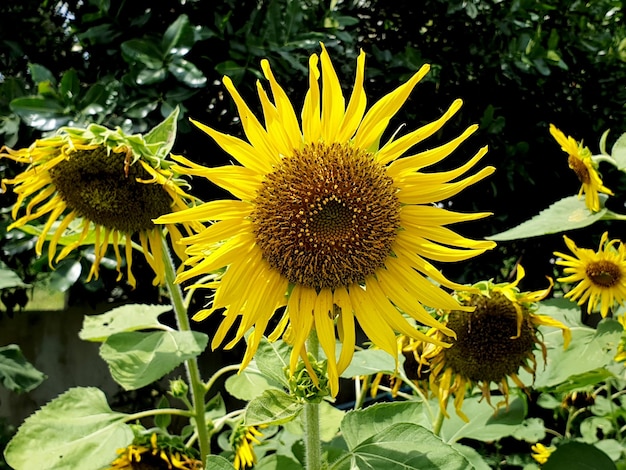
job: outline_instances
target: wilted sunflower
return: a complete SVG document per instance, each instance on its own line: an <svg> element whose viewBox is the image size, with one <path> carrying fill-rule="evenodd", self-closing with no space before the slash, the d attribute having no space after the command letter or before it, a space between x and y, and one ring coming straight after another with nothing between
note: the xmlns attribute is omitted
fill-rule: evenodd
<svg viewBox="0 0 626 470"><path fill-rule="evenodd" d="M262 434L256 427L240 425L234 429L230 439L232 447L235 453L235 456L233 465L236 470L243 470L257 463L257 458L252 444L260 444L258 437L262 437Z"/></svg>
<svg viewBox="0 0 626 470"><path fill-rule="evenodd" d="M565 243L575 256L573 256L558 252L553 253L563 259L557 259L556 264L565 266L563 272L568 276L556 279L560 282L565 283L579 283L566 293L565 297L578 301L578 306L587 302L587 312L591 313L596 307L599 301L601 317L606 317L608 313L616 304L623 305L626 301L626 246L618 239L608 241L608 232L604 232L597 252L584 248L578 248L574 242L566 236L564 236Z"/></svg>
<svg viewBox="0 0 626 470"><path fill-rule="evenodd" d="M447 404L450 396L454 396L455 411L463 420L469 421L461 409L467 390L476 384L491 405L491 383L496 384L503 396L503 401L496 406L508 405L509 393L508 378L522 389L527 389L517 374L521 368L534 375L537 366L534 351L539 345L545 361L547 350L537 333L537 326L544 325L562 329L566 348L571 338L570 330L562 323L547 316L535 313L536 307L535 303L544 298L552 288L552 280L549 287L543 290L521 293L517 286L524 275L524 269L518 264L516 280L511 283L492 284L491 280L474 285L480 293L466 292L457 293L463 305L475 307L473 312L453 310L448 313L446 325L456 333L456 339L449 337L442 331L431 330L430 334L439 340L452 342L452 347L444 348L435 344L423 344L419 352L420 372L428 370L430 390L438 398L442 412L447 416Z"/></svg>
<svg viewBox="0 0 626 470"><path fill-rule="evenodd" d="M37 255L41 255L44 242L49 239L48 254L50 265L63 259L81 245L94 245L94 259L88 278L98 277L99 264L110 244L114 248L120 280L122 259L120 245L125 247L128 281L134 288L136 281L131 270L132 235L137 235L145 257L155 273L154 285L164 280L161 234L162 229L151 221L161 215L185 209L193 198L185 193L181 187L182 181L168 168L171 163L164 160L175 133L175 115L146 135L126 135L119 128L115 131L93 124L84 129L63 127L53 136L37 140L29 147L16 150L5 147L0 148L0 158L8 158L30 166L14 178L1 181L12 186L18 197L12 211L14 222L7 229L24 227L31 222L47 217L35 246ZM170 236L175 242L183 236L176 226L168 225ZM186 234L191 235L190 226L200 227L198 223L191 221L185 223ZM184 249L173 243L180 257L184 257ZM58 245L64 246L57 255ZM25 212L19 217L20 209Z"/></svg>
<svg viewBox="0 0 626 470"><path fill-rule="evenodd" d="M568 154L568 165L575 173L582 185L579 194L585 193L585 204L588 209L593 212L598 212L600 209L600 205L598 193L601 192L609 195L613 195L612 191L604 186L598 171L598 164L593 161L590 150L570 136L565 136L563 132L558 129L552 124L550 124L550 133L561 146L562 150Z"/></svg>
<svg viewBox="0 0 626 470"><path fill-rule="evenodd" d="M152 433L152 436L142 435L136 437L132 444L117 451L118 456L107 470L202 470L203 466L201 461L194 458L190 455L192 450L176 443L167 437Z"/></svg>
<svg viewBox="0 0 626 470"><path fill-rule="evenodd" d="M250 361L276 309L286 306L284 315L268 339L277 340L289 323L293 336L290 369L293 373L300 356L307 362L305 341L314 328L328 360L328 371L333 396L338 392L338 376L350 363L355 347L355 316L370 341L397 358L395 331L423 339L423 334L404 319L400 310L418 321L437 328L444 328L422 307L464 308L437 284L454 289L461 286L448 280L428 261L458 261L470 258L496 246L490 241L474 241L456 234L444 225L486 217L489 213L459 214L432 205L450 197L495 171L491 166L461 179L487 153L485 147L460 168L443 172L426 172L422 170L444 159L478 128L474 125L448 143L400 158L419 142L437 132L462 106L457 99L441 118L401 137L393 136L379 148L379 142L390 121L429 68L425 64L409 81L379 100L366 113L366 96L363 88L365 53L358 56L355 84L346 108L341 86L325 47L320 56L313 54L309 61L309 85L299 122L291 102L275 78L266 59L260 63L272 91L273 103L260 84L256 83L265 121L263 125L247 106L227 76L223 81L238 109L248 142L196 123L240 164L209 169L175 156L184 172L204 177L232 193L238 200L218 200L157 219L158 224L198 220L215 222L200 234L184 239L191 268L178 277L180 282L225 268L218 280L205 286L216 289L211 307L193 317L198 321L225 307L224 318L212 342L213 349L221 344L236 320L240 320L234 339L225 346L229 349L252 328L242 368ZM337 360L335 352L335 327L343 347Z"/></svg>

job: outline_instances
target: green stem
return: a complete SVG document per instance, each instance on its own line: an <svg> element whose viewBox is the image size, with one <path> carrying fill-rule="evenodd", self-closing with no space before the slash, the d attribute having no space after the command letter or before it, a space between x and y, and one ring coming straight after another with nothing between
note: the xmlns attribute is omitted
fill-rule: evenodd
<svg viewBox="0 0 626 470"><path fill-rule="evenodd" d="M434 423L433 424L433 432L436 436L440 436L441 430L443 424L444 418L444 414L443 412L440 408L438 411L437 417Z"/></svg>
<svg viewBox="0 0 626 470"><path fill-rule="evenodd" d="M305 456L305 466L306 470L320 470L322 467L321 451L319 403L305 403L302 415L304 434ZM307 340L307 350L316 360L319 352L319 341L315 330L312 330Z"/></svg>
<svg viewBox="0 0 626 470"><path fill-rule="evenodd" d="M220 376L226 373L239 370L241 364L232 365L226 366L217 371L209 380L205 385L205 391L208 392L212 387Z"/></svg>
<svg viewBox="0 0 626 470"><path fill-rule="evenodd" d="M156 409L148 410L131 414L127 416L124 420L124 422L130 422L138 420L147 417L159 415L174 415L190 417L194 415L191 412L183 410L178 409L166 408Z"/></svg>
<svg viewBox="0 0 626 470"><path fill-rule="evenodd" d="M210 452L209 444L209 435L205 415L205 390L203 382L201 378L197 361L195 357L185 361L185 365L191 390L193 409L193 417L195 422L201 456L201 460L204 464ZM170 253L169 247L164 236L162 236L163 256L166 282L177 323L179 331L191 331L190 324L181 289L175 282L176 274L173 260Z"/></svg>

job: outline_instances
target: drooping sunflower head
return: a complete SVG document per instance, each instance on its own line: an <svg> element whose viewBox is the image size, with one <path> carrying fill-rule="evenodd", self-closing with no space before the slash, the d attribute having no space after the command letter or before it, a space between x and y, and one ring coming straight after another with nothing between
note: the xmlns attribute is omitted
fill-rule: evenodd
<svg viewBox="0 0 626 470"><path fill-rule="evenodd" d="M419 373L427 372L431 391L439 400L442 411L446 413L449 397L454 395L454 403L457 414L467 420L461 409L465 395L469 387L477 385L486 399L491 404L491 384L497 384L503 399L497 406L507 405L509 397L508 379L525 391L526 386L517 375L521 368L534 375L537 365L534 352L537 348L541 348L545 361L546 349L537 331L537 326L544 325L562 328L566 347L570 339L570 331L565 325L549 317L535 313L536 303L548 294L552 286L540 291L522 293L516 286L525 274L523 268L518 266L517 280L512 283L494 284L490 281L475 284L478 292L458 292L463 305L475 307L471 312L454 310L447 312L446 326L456 333L456 339L448 337L444 339L452 344L448 349L430 344L423 345L419 351ZM440 337L445 333L434 330L430 334Z"/></svg>
<svg viewBox="0 0 626 470"><path fill-rule="evenodd" d="M558 252L553 253L560 258L555 263L564 267L563 271L566 276L556 280L563 283L578 283L564 295L567 299L577 300L580 306L587 302L587 312L592 313L600 303L600 312L602 317L606 317L609 311L618 305L626 305L626 246L618 239L608 240L608 232L603 232L597 253L590 249L577 247L573 241L566 236L564 238L566 244L574 256Z"/></svg>
<svg viewBox="0 0 626 470"><path fill-rule="evenodd" d="M100 262L111 244L117 259L117 268L121 278L122 258L119 245L124 245L127 262L127 277L133 288L136 282L131 270L132 237L136 237L142 248L146 259L156 274L154 284L162 283L163 279L161 228L153 223L154 218L186 208L193 198L185 193L182 179L170 169L171 163L165 159L175 133L176 112L147 135L126 135L121 129L113 130L93 124L84 129L64 127L54 135L35 141L30 147L15 150L3 146L0 150L0 158L8 158L29 166L14 178L3 180L3 184L12 185L17 199L12 211L14 222L8 229L21 228L37 235L36 252L41 256L45 240L49 241L48 256L50 265L60 261L81 245L93 245L95 258L89 276L97 277ZM183 224L187 235L193 233L191 227L199 229L201 224L191 221ZM177 227L171 225L167 226L173 239L178 239L183 236ZM45 219L41 228L32 227L31 223ZM185 257L184 251L174 244L180 256Z"/></svg>
<svg viewBox="0 0 626 470"><path fill-rule="evenodd" d="M581 184L579 196L584 192L586 207L592 212L598 212L600 209L599 192L613 196L612 191L604 186L600 175L598 171L598 164L593 161L590 150L570 136L567 136L552 124L550 124L550 133L556 140L564 151L568 154L568 165L574 172L578 178Z"/></svg>
<svg viewBox="0 0 626 470"><path fill-rule="evenodd" d="M179 439L155 433L150 434L138 433L132 444L117 451L118 456L107 470L200 470L204 468L202 462L195 458L194 450L185 446L183 442Z"/></svg>
<svg viewBox="0 0 626 470"><path fill-rule="evenodd" d="M425 307L471 309L460 305L445 289L466 288L447 279L431 262L463 261L496 246L493 242L463 238L445 225L486 217L488 213L463 214L449 211L435 205L494 172L491 166L466 176L488 151L484 147L459 168L442 172L428 171L429 167L443 160L478 128L474 125L449 142L423 151L412 151L415 145L436 133L461 107L461 100L455 100L442 117L404 135L394 134L384 145L378 145L390 121L429 69L426 64L402 85L367 108L364 80L365 53L358 55L354 87L349 100L344 99L342 88L328 53L322 45L322 53L309 58L309 86L299 120L289 99L275 78L267 61L260 63L273 97L273 102L260 83L256 83L264 120L258 120L227 77L223 80L238 109L246 140L224 134L202 124L195 122L241 165L207 168L179 156L174 157L182 171L204 177L230 192L237 200L216 200L179 213L159 217L158 223L175 223L196 220L212 222L203 232L186 239L189 269L179 276L179 282L210 273L219 273L209 286L215 290L211 306L194 317L200 321L215 311L224 309L224 317L211 346L218 347L236 323L236 333L226 347L231 347L252 329L242 367L249 362L276 310L285 312L268 339L278 339L288 326L291 333L290 374L294 373L298 360L307 360L305 341L314 328L326 357L332 395L337 393L338 377L351 361L355 346L355 317L368 338L377 346L397 358L396 331L419 340L427 337L403 317L404 313L418 322L450 332L434 319ZM336 337L344 344L338 357L335 352Z"/></svg>

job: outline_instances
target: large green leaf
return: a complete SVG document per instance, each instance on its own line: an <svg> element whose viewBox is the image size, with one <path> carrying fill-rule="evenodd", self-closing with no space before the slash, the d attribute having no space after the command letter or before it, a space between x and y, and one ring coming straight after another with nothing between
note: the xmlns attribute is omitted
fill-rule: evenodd
<svg viewBox="0 0 626 470"><path fill-rule="evenodd" d="M394 358L386 352L378 349L368 349L364 350L356 351L350 364L340 376L344 378L351 378L356 376L371 375L381 372L388 372L393 373L396 365ZM399 359L402 361L403 357Z"/></svg>
<svg viewBox="0 0 626 470"><path fill-rule="evenodd" d="M359 442L363 442L392 425L399 423L415 423L419 424L422 419L422 408L420 403L411 401L405 402L379 403L370 406L362 410L351 411L346 414L341 424L342 436L350 448L356 447Z"/></svg>
<svg viewBox="0 0 626 470"><path fill-rule="evenodd" d="M17 392L26 392L35 388L46 379L46 375L39 371L31 364L27 360L22 353L18 345L13 344L0 347L0 383L10 390Z"/></svg>
<svg viewBox="0 0 626 470"><path fill-rule="evenodd" d="M617 139L613 146L611 151L611 155L615 161L618 168L623 171L626 171L626 132Z"/></svg>
<svg viewBox="0 0 626 470"><path fill-rule="evenodd" d="M555 452L551 454L547 462L542 466L542 470L614 470L617 468L614 462L603 452L594 446L589 444L578 442L568 442L568 443L558 446Z"/></svg>
<svg viewBox="0 0 626 470"><path fill-rule="evenodd" d="M111 410L102 391L95 388L73 388L63 394L26 419L6 448L5 457L8 464L15 470L68 470L72 469L97 470L108 466L116 458L116 449L125 447L133 441L133 432L125 422L127 415Z"/></svg>
<svg viewBox="0 0 626 470"><path fill-rule="evenodd" d="M171 330L171 331L139 332L123 332L109 336L100 349L100 355L107 362L113 379L126 390L132 390L140 388L160 379L186 360L197 356L205 349L208 343L208 335L199 332Z"/></svg>
<svg viewBox="0 0 626 470"><path fill-rule="evenodd" d="M396 423L374 434L367 439L350 448L348 453L330 466L331 470L348 470L359 468L379 469L388 468L426 470L438 470L442 469L451 470L473 468L466 458L450 445L443 442L430 431L418 425L411 423ZM365 419L361 425L365 427L371 423Z"/></svg>
<svg viewBox="0 0 626 470"><path fill-rule="evenodd" d="M285 423L297 417L303 409L304 404L288 394L281 390L270 389L265 391L261 396L256 398L249 402L245 412L245 426L272 425L276 425Z"/></svg>
<svg viewBox="0 0 626 470"><path fill-rule="evenodd" d="M545 429L543 423L540 419L525 419L527 412L525 401L519 398L513 398L508 407L504 406L496 410L481 396L472 396L465 399L461 410L470 418L468 422L463 421L455 412L452 403L448 408L449 418L444 420L440 434L445 442L457 442L465 437L486 442L494 441L509 436L529 442L536 442L545 436ZM494 396L491 400L496 404L502 397Z"/></svg>
<svg viewBox="0 0 626 470"><path fill-rule="evenodd" d="M177 58L168 65L168 69L174 76L177 80L192 88L198 88L203 86L206 84L207 80L206 76L192 63L182 58Z"/></svg>
<svg viewBox="0 0 626 470"><path fill-rule="evenodd" d="M213 470L234 470L234 466L228 460L221 456L217 455L211 455L207 456L205 468Z"/></svg>
<svg viewBox="0 0 626 470"><path fill-rule="evenodd" d="M319 414L320 418L319 422L320 434L320 440L324 442L328 442L335 438L346 413L342 411L325 401L319 403ZM302 425L302 420L296 419L283 424L284 429L292 434L300 436L304 433Z"/></svg>
<svg viewBox="0 0 626 470"><path fill-rule="evenodd" d="M595 213L590 212L585 205L584 197L570 196L560 200L554 203L534 217L517 226L503 232L487 237L492 240L500 241L520 239L533 237L569 231L588 226L601 219L608 210L603 206L608 196L600 194L601 210Z"/></svg>
<svg viewBox="0 0 626 470"><path fill-rule="evenodd" d="M85 315L82 328L79 332L79 338L86 341L103 342L110 336L117 333L164 327L158 322L158 316L170 310L172 306L163 305L129 304L118 307L102 314L94 315Z"/></svg>
<svg viewBox="0 0 626 470"><path fill-rule="evenodd" d="M622 334L623 328L617 320L605 319L598 324L597 329L585 327L571 327L572 339L568 349L564 350L561 331L550 331L543 327L543 340L548 346L548 359L544 368L540 351L536 353L538 365L534 387L540 389L554 387L564 384L574 376L579 376L587 372L602 368L611 362L616 353L616 349ZM532 379L527 373L520 371L520 378L527 383L531 383Z"/></svg>

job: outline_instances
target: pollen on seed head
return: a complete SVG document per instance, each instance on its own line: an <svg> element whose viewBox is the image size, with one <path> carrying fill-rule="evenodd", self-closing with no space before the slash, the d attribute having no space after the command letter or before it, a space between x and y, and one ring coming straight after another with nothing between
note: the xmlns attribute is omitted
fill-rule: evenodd
<svg viewBox="0 0 626 470"><path fill-rule="evenodd" d="M255 206L251 218L255 227L254 233L257 243L268 262L291 282L315 288L331 288L361 281L382 266L389 255L399 224L400 206L392 180L386 173L385 167L376 162L370 153L344 144L330 144L319 143L308 145L283 160L279 166L266 176L253 202Z"/></svg>
<svg viewBox="0 0 626 470"><path fill-rule="evenodd" d="M591 181L589 170L583 161L579 158L571 154L568 158L568 164L570 168L574 171L578 178L580 182L588 185Z"/></svg>
<svg viewBox="0 0 626 470"><path fill-rule="evenodd" d="M590 280L596 287L603 288L609 288L615 285L620 281L622 274L620 267L616 264L607 260L599 260L601 261L590 262L585 271Z"/></svg>
<svg viewBox="0 0 626 470"><path fill-rule="evenodd" d="M140 183L136 180L152 178L138 162L129 166L126 153L109 152L104 146L91 150L81 150L70 153L67 159L59 163L49 171L51 178L59 195L70 209L74 210L81 216L100 226L129 234L154 228L153 219L171 211L171 198L161 185Z"/></svg>

